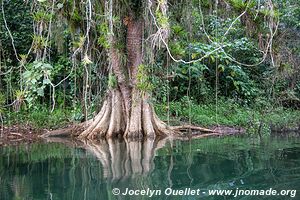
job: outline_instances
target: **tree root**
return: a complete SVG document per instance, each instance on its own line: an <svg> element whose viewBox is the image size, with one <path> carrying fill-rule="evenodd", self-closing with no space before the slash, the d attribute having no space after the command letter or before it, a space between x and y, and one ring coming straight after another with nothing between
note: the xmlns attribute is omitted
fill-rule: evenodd
<svg viewBox="0 0 300 200"><path fill-rule="evenodd" d="M85 128L86 127L88 127L88 125L91 121L89 119L89 121L82 123L74 125L71 125L70 127L54 130L48 131L50 130L46 130L46 132L41 135L39 136L43 138L54 137L77 137L81 131L82 132Z"/></svg>
<svg viewBox="0 0 300 200"><path fill-rule="evenodd" d="M44 138L53 137L66 137L70 136L73 130L73 127L70 127L66 128L57 130L49 131L48 131L40 136L40 137Z"/></svg>
<svg viewBox="0 0 300 200"><path fill-rule="evenodd" d="M227 133L217 128L209 129L192 125L170 126L168 125L158 118L149 102L149 98L147 94L141 94L138 92L134 92L131 105L131 114L129 119L127 116L125 110L125 105L122 99L121 92L117 89L115 89L110 92L99 113L93 120L75 126L49 132L42 135L42 137L65 137L70 135L78 137L80 139L96 140L102 138L115 138L119 137L136 139L140 140L144 138L166 137L181 138L198 138L210 136L222 135ZM188 132L192 132L194 134L185 134Z"/></svg>
<svg viewBox="0 0 300 200"><path fill-rule="evenodd" d="M221 133L218 131L209 129L197 126L189 125L183 125L179 126L175 126L169 127L173 130L183 131L185 130L189 131L187 130L194 130L202 132L217 133Z"/></svg>
<svg viewBox="0 0 300 200"><path fill-rule="evenodd" d="M215 130L205 128L198 126L189 125L173 126L169 126L159 119L154 115L152 120L155 122L147 124L146 122L142 125L146 127L148 126L147 131L149 132L144 133L147 138L153 139L156 137L170 137L179 139L182 138L201 138L211 136L217 136L224 135L225 133ZM98 116L96 116L94 121L90 121L71 126L63 129L48 131L40 136L44 138L53 137L77 137L80 139L86 139L93 140L97 138L96 135L99 131L95 129L100 125L95 125L98 118ZM184 133L190 131L197 131L199 133L188 136ZM119 133L115 133L111 138L118 137ZM141 139L134 137L128 137L134 139Z"/></svg>

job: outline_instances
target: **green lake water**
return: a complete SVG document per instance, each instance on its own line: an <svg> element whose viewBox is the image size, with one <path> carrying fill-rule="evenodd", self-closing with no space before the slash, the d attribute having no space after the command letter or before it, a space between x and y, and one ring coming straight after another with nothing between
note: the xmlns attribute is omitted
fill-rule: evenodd
<svg viewBox="0 0 300 200"><path fill-rule="evenodd" d="M118 140L101 141L96 143L86 143L70 141L64 142L57 140L49 142L7 147L0 147L0 200L14 200L29 199L43 200L47 199L60 200L98 200L121 199L149 199L149 193L144 195L114 195L111 191L124 193L127 189L136 191L141 193L141 190L153 190L160 191L150 199L184 199L188 200L197 199L276 199L300 199L300 158L300 137L274 137L268 136L262 139L246 137L236 137L206 138L189 141L168 141L170 140L135 142L126 142ZM237 190L274 190L278 191L287 190L295 190L293 194L283 195L257 195L221 196L208 194L209 190L219 190L223 189L236 191ZM171 188L175 191L182 190L200 190L199 194L165 195L172 190L166 188Z"/></svg>

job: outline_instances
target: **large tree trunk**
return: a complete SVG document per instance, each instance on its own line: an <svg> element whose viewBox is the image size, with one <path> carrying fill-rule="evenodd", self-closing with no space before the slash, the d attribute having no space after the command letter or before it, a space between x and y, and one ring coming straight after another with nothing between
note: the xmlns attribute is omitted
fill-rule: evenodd
<svg viewBox="0 0 300 200"><path fill-rule="evenodd" d="M140 138L146 137L153 138L157 135L162 135L171 134L173 131L164 123L156 117L154 110L150 103L150 96L148 92L139 90L137 86L137 78L139 67L143 63L142 42L142 38L144 26L142 20L131 17L127 17L124 22L127 27L126 45L127 51L127 65L122 67L120 60L120 55L113 45L111 45L109 52L112 70L117 80L117 84L114 88L110 88L107 93L107 97L99 114L95 117L86 130L79 135L80 138L94 139L98 137L104 137L109 138L121 136L127 137Z"/></svg>

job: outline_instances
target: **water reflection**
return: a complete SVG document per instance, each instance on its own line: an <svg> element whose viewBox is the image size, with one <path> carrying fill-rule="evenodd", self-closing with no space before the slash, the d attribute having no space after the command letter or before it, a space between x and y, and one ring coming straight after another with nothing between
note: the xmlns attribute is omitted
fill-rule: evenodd
<svg viewBox="0 0 300 200"><path fill-rule="evenodd" d="M84 143L83 147L94 155L101 162L103 169L103 178L109 178L115 181L122 179L124 180L128 178L142 175L146 175L154 169L154 162L153 162L156 151L164 146L167 140L150 140L150 139L142 141L126 140L115 140L110 139L106 140L101 140L96 142L88 141Z"/></svg>
<svg viewBox="0 0 300 200"><path fill-rule="evenodd" d="M136 189L148 188L153 189L164 189L170 187L177 189L187 188L216 189L252 188L259 189L298 189L300 184L300 138L265 138L263 142L259 139L232 137L224 138L204 138L199 140L187 141L147 140L143 141L103 140L97 142L64 140L57 138L53 138L46 143L0 148L0 200L23 199L91 200L122 199L142 199L142 196L133 197L113 196L111 190L116 187L123 191L127 188ZM233 199L289 199L280 197L254 197L250 198L239 197ZM224 199L223 197L201 196L200 199ZM167 199L166 195L153 198L156 199ZM198 199L194 197L187 197L184 199Z"/></svg>

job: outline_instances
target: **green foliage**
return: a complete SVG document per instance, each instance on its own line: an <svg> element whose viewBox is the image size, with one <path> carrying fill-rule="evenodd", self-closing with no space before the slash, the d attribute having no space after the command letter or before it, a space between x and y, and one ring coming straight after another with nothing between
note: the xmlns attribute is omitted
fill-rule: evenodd
<svg viewBox="0 0 300 200"><path fill-rule="evenodd" d="M34 35L33 38L33 49L38 50L38 49L42 49L46 47L47 47L48 44L47 44L46 40L47 39L42 36L38 35Z"/></svg>
<svg viewBox="0 0 300 200"><path fill-rule="evenodd" d="M210 89L206 79L205 76L206 73L209 72L209 68L205 65L201 63L197 62L199 63L194 63L190 65L179 65L176 71L176 74L173 85L174 83L174 90L173 94L179 97L185 95L188 91L189 90L190 95L200 101L200 99L205 100L205 99L211 92L211 87Z"/></svg>
<svg viewBox="0 0 300 200"><path fill-rule="evenodd" d="M187 65L181 63L176 69L176 75L174 80L172 83L174 92L171 92L177 96L184 96L189 91L190 95L195 98L199 102L203 102L206 98L208 96L214 92L216 77L216 72L218 77L218 82L219 94L227 97L241 99L241 102L248 104L255 98L258 93L258 89L254 80L249 76L254 72L247 69L236 64L222 51L216 51L212 53L220 44L216 43L211 44L193 43L186 51L188 54L183 57L194 59L204 58L202 62L198 62ZM229 53L236 56L240 61L245 63L254 61L258 62L255 58L259 56L258 50L254 47L253 43L246 38L242 38L230 43L226 43L226 47L224 49Z"/></svg>
<svg viewBox="0 0 300 200"><path fill-rule="evenodd" d="M27 3L22 0L15 0L11 1L3 1L4 11L7 24L14 38L14 44L17 49L19 54L26 54L31 45L32 40L31 36L33 33L32 20L32 16L30 12L31 7L29 3ZM0 36L2 57L4 54L6 58L10 58L13 62L13 64L18 64L13 53L11 39L4 25L3 17L1 12L0 23Z"/></svg>
<svg viewBox="0 0 300 200"><path fill-rule="evenodd" d="M116 40L114 46L122 55L122 64L126 65L126 27L122 22L130 7L136 18L145 19L146 28L144 32L144 61L154 61L138 66L137 87L143 92L151 92L155 97L154 102L164 104L160 110L170 109L173 115L184 120L192 114L192 121L205 124L216 124L214 104L216 96L220 100L219 111L222 116L218 123L246 125L251 117L247 109L255 109L253 119L263 115L268 119L267 110L274 109L273 103L277 105L292 102L300 99L299 69L298 68L300 47L298 38L300 21L299 0L286 1L274 0L272 5L275 10L271 10L265 1L258 1L230 0L225 4L219 3L216 11L215 2L210 0L174 1L164 10L165 0L160 0L153 4L154 14L159 27L170 30L168 41L170 51L176 59L191 60L203 59L198 62L187 64L173 62L162 48L149 49L151 41L150 35L155 32L150 25L148 16L144 16L143 1L133 0L114 4L113 27ZM83 93L88 90L88 98L89 110L94 111L103 99L102 95L107 87L116 88L118 79L107 71L108 61L107 50L111 47L109 39L109 23L105 12L107 8L103 1L92 1L92 21L86 19L88 13L85 4L72 0L55 2L54 9L52 14L52 2L43 0L34 3L20 0L3 1L7 24L12 34L19 59L16 58L11 39L1 16L0 21L1 72L0 90L4 92L4 102L9 103L15 102L13 111L23 112L24 119L20 120L25 122L25 111L32 122L40 118L47 122L44 115L50 107L53 91L51 85L59 83L55 89L55 99L57 109L70 109L70 120L82 120ZM263 55L270 38L270 26L275 29L277 17L280 17L280 23L272 45L273 58ZM46 62L32 62L42 50L47 50ZM272 120L277 122L281 115L271 115ZM289 111L283 110L289 119L293 114ZM48 26L50 19L54 19L50 30ZM86 33L87 25L91 25L90 33ZM44 113L40 116L37 112L37 107ZM251 65L261 63L249 68L242 64ZM52 32L48 39L48 29ZM236 18L245 11L242 17ZM258 125L260 120L253 122ZM32 46L32 52L27 52ZM44 103L43 107L37 104ZM82 79L88 76L88 80Z"/></svg>
<svg viewBox="0 0 300 200"><path fill-rule="evenodd" d="M218 101L218 113L216 116L216 108L214 104L198 105L194 100L187 97L183 97L180 101L176 102L170 102L170 108L169 106L170 112L172 117L183 122L188 122L190 118L193 123L198 124L205 126L209 126L218 124L234 126L246 126L250 119L250 113L245 108L240 106L236 103L228 101L227 102L223 101ZM162 109L162 105L158 105L157 110L159 115L163 115L166 113L166 109Z"/></svg>
<svg viewBox="0 0 300 200"><path fill-rule="evenodd" d="M82 121L80 120L84 119L84 114L83 116L82 108L80 104L76 104L75 102L75 106L74 104L71 112L71 117L69 117L73 120L71 121Z"/></svg>
<svg viewBox="0 0 300 200"><path fill-rule="evenodd" d="M169 27L168 17L164 15L158 10L156 10L155 15L157 19L158 24L161 28L166 29L170 28Z"/></svg>
<svg viewBox="0 0 300 200"><path fill-rule="evenodd" d="M188 33L189 32L185 31L183 27L178 24L176 24L171 27L172 33L178 37L186 37Z"/></svg>
<svg viewBox="0 0 300 200"><path fill-rule="evenodd" d="M230 0L229 2L232 6L234 8L237 10L245 10L247 8L254 8L256 5L257 4L255 0L243 1L245 0Z"/></svg>
<svg viewBox="0 0 300 200"><path fill-rule="evenodd" d="M238 126L246 128L250 132L254 133L257 131L260 124L261 123L268 128L267 132L269 133L271 124L278 127L282 127L297 128L300 117L300 111L293 110L289 109L284 109L283 107L279 107L268 112L264 113L261 108L259 102L251 107L246 106L242 106L236 102L232 100L225 100L219 99L217 107L214 103L204 104L198 104L192 99L186 96L177 101L173 101L168 104L156 104L155 109L158 115L163 119L167 119L168 110L171 115L171 121L178 123L185 123L189 122L189 118L194 124L198 124L204 126L213 126L217 125ZM263 104L265 107L266 105L264 102Z"/></svg>
<svg viewBox="0 0 300 200"><path fill-rule="evenodd" d="M23 78L25 83L26 99L29 105L29 107L31 107L38 96L43 97L46 86L50 85L51 81L50 79L51 77L51 73L53 68L50 64L41 62L34 61L36 62L31 63L27 65L27 70L23 73L22 78Z"/></svg>
<svg viewBox="0 0 300 200"><path fill-rule="evenodd" d="M281 21L282 20L288 27L293 28L291 27L299 29L300 27L300 2L297 0L292 0L286 1L276 0L279 9Z"/></svg>
<svg viewBox="0 0 300 200"><path fill-rule="evenodd" d="M59 76L63 75L62 74L70 72L70 71L72 67L72 66L71 62L69 58L64 56L59 56L57 61L53 64L53 68L51 70L51 76L54 78L52 79L57 78L61 78L59 79L63 78Z"/></svg>
<svg viewBox="0 0 300 200"><path fill-rule="evenodd" d="M78 9L76 8L75 8L71 16L71 20L75 23L80 23L82 19L82 16L80 14Z"/></svg>
<svg viewBox="0 0 300 200"><path fill-rule="evenodd" d="M146 65L141 64L141 65L138 66L137 81L137 88L142 91L145 92L153 90L153 86L151 82L150 81L149 76L146 74L148 74Z"/></svg>
<svg viewBox="0 0 300 200"><path fill-rule="evenodd" d="M78 40L74 40L73 43L74 48L78 49L76 48L82 48L84 44L85 41L85 37L81 35L76 39Z"/></svg>
<svg viewBox="0 0 300 200"><path fill-rule="evenodd" d="M182 58L185 54L186 53L184 47L183 49L182 44L179 43L181 42L175 42L177 41L170 43L170 49L172 53L172 55L173 55L177 58Z"/></svg>
<svg viewBox="0 0 300 200"><path fill-rule="evenodd" d="M117 79L115 75L111 74L109 74L108 83L109 88L116 88L117 86Z"/></svg>
<svg viewBox="0 0 300 200"><path fill-rule="evenodd" d="M60 108L56 109L52 112L46 107L43 105L39 104L35 104L35 106L31 108L26 110L22 110L19 112L11 112L6 114L6 123L12 124L25 124L29 125L34 128L39 129L47 127L48 128L58 128L67 125L70 121L74 120L72 118L72 114L73 110L69 108L63 109Z"/></svg>
<svg viewBox="0 0 300 200"><path fill-rule="evenodd" d="M38 11L34 13L33 14L33 20L37 22L49 22L50 20L53 16L50 14L43 11Z"/></svg>
<svg viewBox="0 0 300 200"><path fill-rule="evenodd" d="M96 27L97 29L98 35L99 33L98 39L97 41L99 45L103 46L104 48L108 49L110 46L109 42L108 37L109 32L108 25L107 23L102 23Z"/></svg>

